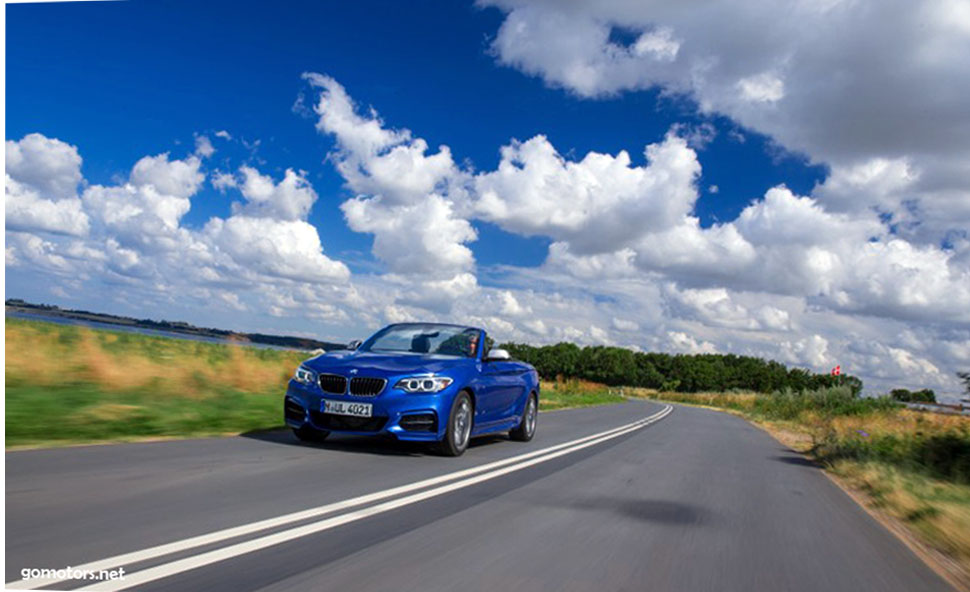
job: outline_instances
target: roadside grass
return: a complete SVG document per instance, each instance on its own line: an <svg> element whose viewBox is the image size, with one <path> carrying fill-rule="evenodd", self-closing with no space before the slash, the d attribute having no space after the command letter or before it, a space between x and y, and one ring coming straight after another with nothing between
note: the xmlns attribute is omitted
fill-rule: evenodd
<svg viewBox="0 0 970 592"><path fill-rule="evenodd" d="M962 571L961 578L965 587L968 582L966 576L970 568L970 487L938 479L929 478L905 469L900 469L883 462L867 462L840 460L829 464L827 468L852 488L863 493L873 507L887 513L915 533L919 539L952 560Z"/></svg>
<svg viewBox="0 0 970 592"><path fill-rule="evenodd" d="M575 379L559 379L554 381L542 381L540 397L540 411L546 411L621 403L627 400L615 389L611 389L601 384Z"/></svg>
<svg viewBox="0 0 970 592"><path fill-rule="evenodd" d="M908 410L886 399L853 398L850 392L835 388L803 393L781 392L768 395L745 393L673 393L639 389L630 389L631 396L716 408L740 415L762 426L789 447L814 459L882 514L890 517L918 541L945 559L937 564L965 588L970 589L970 418Z"/></svg>
<svg viewBox="0 0 970 592"><path fill-rule="evenodd" d="M280 426L280 398L289 376L306 354L301 352L256 348L150 336L7 318L5 331L6 447L53 445L163 437L206 436Z"/></svg>

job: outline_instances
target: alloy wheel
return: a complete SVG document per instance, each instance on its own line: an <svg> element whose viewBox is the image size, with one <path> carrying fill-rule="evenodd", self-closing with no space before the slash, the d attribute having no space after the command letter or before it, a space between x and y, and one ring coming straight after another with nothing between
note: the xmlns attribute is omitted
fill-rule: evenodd
<svg viewBox="0 0 970 592"><path fill-rule="evenodd" d="M535 430L537 415L536 402L535 397L530 397L526 413L526 435L531 437Z"/></svg>
<svg viewBox="0 0 970 592"><path fill-rule="evenodd" d="M466 445L470 436L471 426L471 408L467 399L462 399L455 415L453 436L455 447L462 450Z"/></svg>

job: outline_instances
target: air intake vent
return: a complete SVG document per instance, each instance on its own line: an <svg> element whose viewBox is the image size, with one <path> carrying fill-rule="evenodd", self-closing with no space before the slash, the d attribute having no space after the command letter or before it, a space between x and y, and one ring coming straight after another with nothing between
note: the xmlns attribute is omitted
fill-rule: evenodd
<svg viewBox="0 0 970 592"><path fill-rule="evenodd" d="M381 378L359 377L353 377L350 383L350 394L358 396L376 396L383 390L386 384L386 379Z"/></svg>
<svg viewBox="0 0 970 592"><path fill-rule="evenodd" d="M331 374L321 374L319 377L319 382L321 389L325 392L335 394L345 394L347 390L347 379L342 376Z"/></svg>
<svg viewBox="0 0 970 592"><path fill-rule="evenodd" d="M404 430L414 432L437 432L437 423L436 416L432 413L425 413L423 414L413 414L402 417L399 424Z"/></svg>
<svg viewBox="0 0 970 592"><path fill-rule="evenodd" d="M306 413L304 408L291 399L287 398L286 397L284 405L284 414L286 419L289 419L302 422L305 418Z"/></svg>

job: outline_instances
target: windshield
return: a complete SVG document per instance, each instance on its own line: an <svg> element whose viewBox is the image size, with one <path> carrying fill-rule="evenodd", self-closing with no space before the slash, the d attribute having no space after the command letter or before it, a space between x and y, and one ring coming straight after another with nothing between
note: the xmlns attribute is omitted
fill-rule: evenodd
<svg viewBox="0 0 970 592"><path fill-rule="evenodd" d="M365 351L376 352L431 354L461 357L474 357L478 351L479 329L441 325L409 324L389 326L376 334L360 349Z"/></svg>

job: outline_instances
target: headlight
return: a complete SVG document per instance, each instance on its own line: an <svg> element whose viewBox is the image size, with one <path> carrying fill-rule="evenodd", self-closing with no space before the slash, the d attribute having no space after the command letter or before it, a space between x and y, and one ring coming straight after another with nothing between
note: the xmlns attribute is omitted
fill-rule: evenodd
<svg viewBox="0 0 970 592"><path fill-rule="evenodd" d="M301 365L296 370L294 374L294 379L299 382L303 384L311 384L315 381L316 377L316 373Z"/></svg>
<svg viewBox="0 0 970 592"><path fill-rule="evenodd" d="M395 387L409 393L436 393L448 387L454 381L451 378L438 376L416 376L402 379L397 383Z"/></svg>

